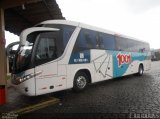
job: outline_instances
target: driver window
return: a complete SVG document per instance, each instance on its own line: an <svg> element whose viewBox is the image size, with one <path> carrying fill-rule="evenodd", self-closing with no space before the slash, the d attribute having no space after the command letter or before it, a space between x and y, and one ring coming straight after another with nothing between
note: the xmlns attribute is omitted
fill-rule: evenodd
<svg viewBox="0 0 160 119"><path fill-rule="evenodd" d="M57 38L52 37L54 36L53 33L54 32L50 32L48 33L42 33L39 37L39 41L36 53L35 60L37 65L42 64L55 59L57 58L57 54L56 41L55 43L56 39Z"/></svg>

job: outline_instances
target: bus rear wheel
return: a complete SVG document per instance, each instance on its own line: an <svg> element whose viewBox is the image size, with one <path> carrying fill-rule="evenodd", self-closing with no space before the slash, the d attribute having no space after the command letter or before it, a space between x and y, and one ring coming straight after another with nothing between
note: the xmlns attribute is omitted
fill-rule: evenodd
<svg viewBox="0 0 160 119"><path fill-rule="evenodd" d="M142 76L144 71L142 63L140 66L139 64L138 74L137 72L138 76Z"/></svg>
<svg viewBox="0 0 160 119"><path fill-rule="evenodd" d="M88 79L88 75L87 77L86 73L82 72L79 72L75 75L73 85L73 89L75 92L79 92L83 90L87 87Z"/></svg>

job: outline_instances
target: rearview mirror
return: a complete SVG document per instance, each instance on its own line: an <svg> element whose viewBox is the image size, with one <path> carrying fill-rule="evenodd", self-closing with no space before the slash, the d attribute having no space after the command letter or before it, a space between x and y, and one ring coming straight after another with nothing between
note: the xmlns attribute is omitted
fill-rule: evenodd
<svg viewBox="0 0 160 119"><path fill-rule="evenodd" d="M19 46L19 43L21 42L14 42L10 44L9 44L6 49L6 54L8 58L9 67L9 71L11 74L12 70L13 63L15 56L15 55Z"/></svg>

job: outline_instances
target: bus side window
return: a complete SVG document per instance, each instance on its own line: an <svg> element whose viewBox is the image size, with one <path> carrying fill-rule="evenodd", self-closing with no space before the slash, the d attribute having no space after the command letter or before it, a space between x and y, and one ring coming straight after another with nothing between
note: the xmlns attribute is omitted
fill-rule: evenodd
<svg viewBox="0 0 160 119"><path fill-rule="evenodd" d="M128 48L128 46L127 39L119 36L115 36L116 42L116 47L118 51L128 51L129 46Z"/></svg>
<svg viewBox="0 0 160 119"><path fill-rule="evenodd" d="M96 39L96 49L100 49L99 38L97 34Z"/></svg>
<svg viewBox="0 0 160 119"><path fill-rule="evenodd" d="M64 27L63 28L63 45L64 49L63 47L64 50L66 46L75 28L76 27L66 26ZM63 52L62 51L62 53L63 53Z"/></svg>
<svg viewBox="0 0 160 119"><path fill-rule="evenodd" d="M96 32L94 31L89 30L85 29L81 29L81 30L76 41L73 51L76 52L83 51L84 50L95 49L96 47Z"/></svg>
<svg viewBox="0 0 160 119"><path fill-rule="evenodd" d="M103 36L99 36L99 45L100 49L105 49Z"/></svg>
<svg viewBox="0 0 160 119"><path fill-rule="evenodd" d="M105 33L99 33L99 43L100 49L111 50L115 50L115 39L113 35Z"/></svg>
<svg viewBox="0 0 160 119"><path fill-rule="evenodd" d="M86 49L95 49L96 47L96 32L94 31L88 30L84 30L84 35L85 39L84 39L86 43Z"/></svg>
<svg viewBox="0 0 160 119"><path fill-rule="evenodd" d="M91 37L90 34L86 33L85 35L86 47L89 49L93 48L92 47Z"/></svg>

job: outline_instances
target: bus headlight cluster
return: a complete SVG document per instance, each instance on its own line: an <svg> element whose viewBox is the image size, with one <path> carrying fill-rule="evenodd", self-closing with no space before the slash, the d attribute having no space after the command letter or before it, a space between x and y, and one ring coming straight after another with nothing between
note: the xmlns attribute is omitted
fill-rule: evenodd
<svg viewBox="0 0 160 119"><path fill-rule="evenodd" d="M20 76L12 75L12 83L16 85L17 85L23 82L36 76L41 74L43 72L41 71L37 72L35 74L33 73L22 76Z"/></svg>
<svg viewBox="0 0 160 119"><path fill-rule="evenodd" d="M26 75L22 77L17 77L16 79L19 83L24 82L24 81L29 79L33 77L30 73L29 75Z"/></svg>

